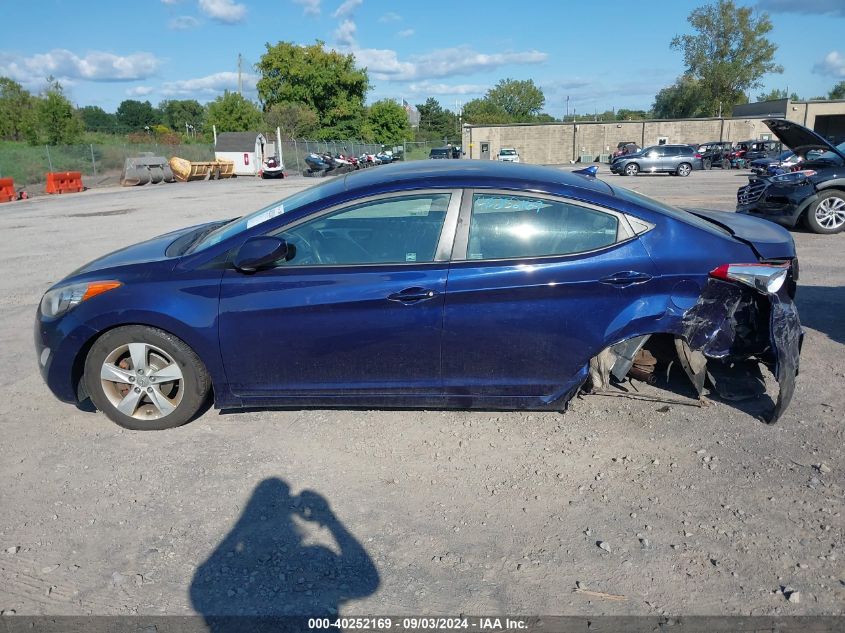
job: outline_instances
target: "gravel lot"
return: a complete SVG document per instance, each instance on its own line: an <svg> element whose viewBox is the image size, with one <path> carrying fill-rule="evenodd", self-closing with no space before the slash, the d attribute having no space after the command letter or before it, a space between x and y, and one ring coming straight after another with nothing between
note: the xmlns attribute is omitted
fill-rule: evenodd
<svg viewBox="0 0 845 633"><path fill-rule="evenodd" d="M516 613L523 614L843 614L845 598L843 411L845 407L845 266L841 259L845 237L795 233L802 270L798 301L807 334L793 405L777 425L767 427L741 408L718 402L704 408L597 396L577 399L568 413L328 410L211 412L173 432L136 433L123 430L104 418L55 401L41 381L32 344L32 322L39 296L53 282L95 256L184 225L242 214L313 183L296 177L282 182L247 179L100 190L0 205L2 276L0 283L0 452L0 609L20 614L363 613L398 614ZM683 179L664 176L602 177L675 204L730 210L744 174L714 170ZM626 598L617 600L574 590L580 588ZM781 588L797 591L789 601Z"/></svg>

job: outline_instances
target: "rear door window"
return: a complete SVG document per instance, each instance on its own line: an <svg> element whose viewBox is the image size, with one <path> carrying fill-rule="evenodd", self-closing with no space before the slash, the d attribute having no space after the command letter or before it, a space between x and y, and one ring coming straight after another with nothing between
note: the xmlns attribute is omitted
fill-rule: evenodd
<svg viewBox="0 0 845 633"><path fill-rule="evenodd" d="M619 233L619 219L613 215L563 201L502 194L474 194L473 199L466 256L467 260L486 260L540 257L574 254L596 250L614 244Z"/></svg>

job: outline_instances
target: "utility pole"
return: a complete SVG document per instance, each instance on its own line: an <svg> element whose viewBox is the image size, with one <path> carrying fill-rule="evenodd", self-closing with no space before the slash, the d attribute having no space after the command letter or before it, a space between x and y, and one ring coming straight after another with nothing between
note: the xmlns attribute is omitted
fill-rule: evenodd
<svg viewBox="0 0 845 633"><path fill-rule="evenodd" d="M569 97L567 94L566 99L566 114L564 119L565 121L567 117L568 119L569 111Z"/></svg>
<svg viewBox="0 0 845 633"><path fill-rule="evenodd" d="M242 56L239 52L238 57L238 94L242 96Z"/></svg>

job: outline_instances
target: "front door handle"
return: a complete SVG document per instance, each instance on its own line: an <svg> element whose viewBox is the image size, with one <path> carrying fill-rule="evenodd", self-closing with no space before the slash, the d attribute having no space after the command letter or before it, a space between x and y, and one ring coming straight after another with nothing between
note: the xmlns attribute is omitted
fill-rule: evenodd
<svg viewBox="0 0 845 633"><path fill-rule="evenodd" d="M618 287L625 287L645 283L652 279L652 275L637 271L621 271L599 279L601 283Z"/></svg>
<svg viewBox="0 0 845 633"><path fill-rule="evenodd" d="M410 304L425 301L433 298L438 294L433 290L420 287L411 287L390 295L387 298L388 300L405 304Z"/></svg>

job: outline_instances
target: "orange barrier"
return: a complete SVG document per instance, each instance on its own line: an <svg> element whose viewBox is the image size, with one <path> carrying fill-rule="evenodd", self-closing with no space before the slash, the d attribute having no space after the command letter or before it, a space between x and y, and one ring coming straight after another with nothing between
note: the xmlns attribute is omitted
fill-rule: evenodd
<svg viewBox="0 0 845 633"><path fill-rule="evenodd" d="M52 194L59 193L80 192L84 189L80 172L59 172L57 173L46 173L47 179L46 192Z"/></svg>
<svg viewBox="0 0 845 633"><path fill-rule="evenodd" d="M17 195L15 191L13 179L11 178L0 178L0 202L5 202L12 201L17 199Z"/></svg>

